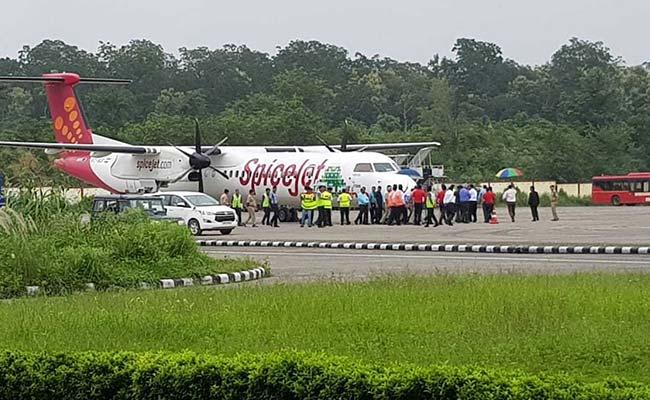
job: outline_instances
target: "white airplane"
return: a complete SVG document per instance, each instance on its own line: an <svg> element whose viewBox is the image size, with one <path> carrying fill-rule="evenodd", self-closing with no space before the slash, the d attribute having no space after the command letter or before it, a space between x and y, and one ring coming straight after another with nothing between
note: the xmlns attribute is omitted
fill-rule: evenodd
<svg viewBox="0 0 650 400"><path fill-rule="evenodd" d="M368 144L353 144L336 146L223 146L225 139L213 146L203 148L197 122L194 147L180 146L147 146L131 145L94 134L88 124L74 89L78 83L124 84L129 80L84 78L72 73L54 73L36 77L0 77L0 81L44 83L54 128L56 143L24 142L0 142L0 146L20 148L44 149L47 154L59 155L54 164L64 172L92 186L105 189L113 193L146 193L161 190L187 190L204 192L218 198L226 187L232 192L238 188L243 195L254 189L259 196L265 188L277 186L282 204L290 209L299 207L299 195L306 186L317 187L324 184L338 191L346 187L354 191L362 187L401 185L406 189L414 187L416 181L401 172L397 164L386 155L371 151L406 148L439 146L439 142Z"/></svg>

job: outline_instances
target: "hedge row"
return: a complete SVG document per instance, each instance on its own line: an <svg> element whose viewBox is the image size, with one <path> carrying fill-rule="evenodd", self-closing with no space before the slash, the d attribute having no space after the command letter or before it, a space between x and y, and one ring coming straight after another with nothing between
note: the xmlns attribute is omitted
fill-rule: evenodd
<svg viewBox="0 0 650 400"><path fill-rule="evenodd" d="M439 367L374 367L359 365L347 360L321 355L297 353L256 356L247 355L230 358L185 353L181 354L83 353L68 355L13 353L0 354L0 399L103 399L335 399L617 399L650 399L650 389L644 385L620 381L611 381L596 383L581 383L570 378L553 376L536 377L524 374L467 368Z"/></svg>

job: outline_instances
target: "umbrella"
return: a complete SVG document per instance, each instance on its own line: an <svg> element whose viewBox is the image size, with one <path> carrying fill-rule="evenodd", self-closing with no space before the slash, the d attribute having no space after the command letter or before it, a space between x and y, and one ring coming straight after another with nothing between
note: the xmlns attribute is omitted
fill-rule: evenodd
<svg viewBox="0 0 650 400"><path fill-rule="evenodd" d="M496 174L496 178L503 179L507 179L515 177L519 177L523 176L523 172L519 169L515 168L505 168L501 170Z"/></svg>

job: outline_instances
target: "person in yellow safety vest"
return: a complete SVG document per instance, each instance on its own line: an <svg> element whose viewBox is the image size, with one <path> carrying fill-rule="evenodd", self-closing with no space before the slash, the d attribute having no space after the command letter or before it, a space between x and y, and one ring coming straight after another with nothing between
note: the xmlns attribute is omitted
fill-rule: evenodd
<svg viewBox="0 0 650 400"><path fill-rule="evenodd" d="M264 194L263 192L262 201L262 208L263 212L264 212L262 221L262 225L270 225L271 200L270 197L270 188L266 188Z"/></svg>
<svg viewBox="0 0 650 400"><path fill-rule="evenodd" d="M319 212L318 223L318 227L321 228L327 226L332 226L331 220L332 200L332 196L331 192L327 190L325 186L321 185L319 188L320 195L319 198L319 206L318 208Z"/></svg>
<svg viewBox="0 0 650 400"><path fill-rule="evenodd" d="M350 221L349 217L351 202L351 195L348 193L346 188L343 188L341 193L338 197L338 202L340 213L340 219L341 225L350 225Z"/></svg>
<svg viewBox="0 0 650 400"><path fill-rule="evenodd" d="M428 186L426 195L425 206L427 214L426 213L425 227L427 227L434 222L434 227L440 226L440 224L435 215L434 210L436 206L436 193L433 191L431 186Z"/></svg>
<svg viewBox="0 0 650 400"><path fill-rule="evenodd" d="M235 189L235 192L232 197L231 206L234 210L237 216L238 220L238 226L246 226L243 224L242 217L242 212L243 206L242 197L239 191L239 189Z"/></svg>
<svg viewBox="0 0 650 400"><path fill-rule="evenodd" d="M316 194L311 187L307 186L304 192L300 194L302 213L301 222L300 226L304 227L306 221L308 223L308 227L313 227L313 217L314 211L318 206L318 202Z"/></svg>
<svg viewBox="0 0 650 400"><path fill-rule="evenodd" d="M333 188L331 187L327 187L326 192L329 196L329 201L326 200L325 205L325 209L327 220L327 226L333 226L332 224L332 220L333 198Z"/></svg>

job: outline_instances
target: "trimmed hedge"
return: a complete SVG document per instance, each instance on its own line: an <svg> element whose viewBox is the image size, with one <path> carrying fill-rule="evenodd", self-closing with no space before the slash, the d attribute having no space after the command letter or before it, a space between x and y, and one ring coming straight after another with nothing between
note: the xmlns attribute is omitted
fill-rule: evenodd
<svg viewBox="0 0 650 400"><path fill-rule="evenodd" d="M478 399L650 399L650 390L644 385L621 381L583 383L564 376L533 376L518 372L506 372L469 368L437 367L376 367L361 365L343 359L323 355L298 353L253 356L249 355L230 358L189 354L114 353L40 354L9 352L0 355L0 399L102 399L149 399L153 400L174 399Z"/></svg>

